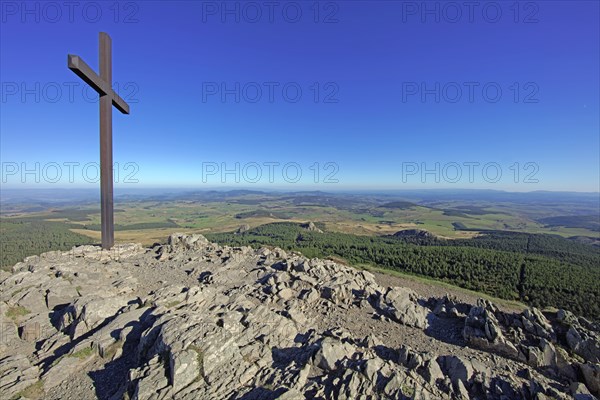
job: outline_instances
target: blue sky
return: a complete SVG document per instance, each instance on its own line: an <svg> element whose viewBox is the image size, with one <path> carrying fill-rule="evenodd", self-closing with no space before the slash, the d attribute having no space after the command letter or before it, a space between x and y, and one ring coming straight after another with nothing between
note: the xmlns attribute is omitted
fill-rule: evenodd
<svg viewBox="0 0 600 400"><path fill-rule="evenodd" d="M132 114L125 116L113 109L114 156L119 174L117 186L269 187L331 189L346 188L486 188L518 191L545 190L599 191L600 10L598 1L548 1L526 2L481 2L472 10L460 2L361 1L317 2L279 2L271 9L263 2L143 1L137 2L83 1L71 10L61 2L2 2L0 31L2 180L5 187L96 187L94 163L98 160L98 105L91 91L84 92L84 83L66 67L67 53L80 55L93 69L98 70L98 31L109 32L113 41L113 81L121 96L130 103ZM239 172L221 175L223 167L234 170L239 164ZM22 174L24 168L38 172Z"/></svg>

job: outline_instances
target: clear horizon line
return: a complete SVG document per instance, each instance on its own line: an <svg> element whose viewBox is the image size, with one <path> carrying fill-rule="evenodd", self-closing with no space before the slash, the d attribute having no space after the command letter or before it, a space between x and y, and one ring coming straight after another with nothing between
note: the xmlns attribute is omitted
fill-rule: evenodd
<svg viewBox="0 0 600 400"><path fill-rule="evenodd" d="M478 188L456 187L457 188L447 187L438 188L432 187L425 187L421 188L415 187L404 188L400 187L375 187L353 186L342 186L326 188L322 188L317 186L303 186L296 189L289 187L278 186L269 188L265 187L231 186L212 186L208 187L196 186L170 186L166 185L126 187L114 185L114 191L129 191L133 192L138 190L143 191L152 190L175 191L219 191L223 192L236 191L273 192L321 192L325 193L354 191L371 192L405 191L481 191L525 194L532 193L565 193L596 194L600 195L600 191L580 190L550 189L525 190L519 191L505 188L499 189L476 187ZM100 187L78 186L59 186L12 187L0 186L0 192L5 191L40 191L44 190L49 191L56 190L65 191L69 190L100 191Z"/></svg>

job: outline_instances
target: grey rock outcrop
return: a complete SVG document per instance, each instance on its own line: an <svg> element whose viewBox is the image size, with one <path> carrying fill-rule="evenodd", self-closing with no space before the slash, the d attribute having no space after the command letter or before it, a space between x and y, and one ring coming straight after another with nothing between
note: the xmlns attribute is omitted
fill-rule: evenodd
<svg viewBox="0 0 600 400"><path fill-rule="evenodd" d="M13 274L2 276L0 298L3 337L0 364L0 398L25 397L42 390L43 398L55 399L73 396L80 398L181 399L371 399L396 398L427 399L488 398L564 399L597 394L599 367L595 359L596 333L590 325L566 314L558 322L535 310L514 315L501 312L492 303L481 301L470 309L446 297L430 302L433 313L415 291L401 287L381 287L373 274L325 260L307 258L275 248L224 247L210 242L200 235L174 234L166 244L147 249L137 245L121 245L108 252L93 246L80 246L68 252L54 252L27 259L13 267ZM471 349L464 349L429 336L428 326L434 318L465 320L463 334ZM572 355L589 357L585 363L578 362ZM556 379L539 372L555 371Z"/></svg>
<svg viewBox="0 0 600 400"><path fill-rule="evenodd" d="M500 325L495 315L497 310L493 304L486 300L480 299L477 305L472 307L465 321L465 326L463 332L465 340L476 347L493 351L506 356L515 358L518 357L518 350L510 341L505 338Z"/></svg>
<svg viewBox="0 0 600 400"><path fill-rule="evenodd" d="M323 233L323 231L316 226L312 221L309 221L309 222L302 224L301 223L301 227L309 231L321 233Z"/></svg>
<svg viewBox="0 0 600 400"><path fill-rule="evenodd" d="M314 364L318 367L327 371L333 371L337 369L337 363L346 358L351 358L352 354L354 354L354 347L348 343L345 343L333 338L325 337L321 343L319 349L315 355L315 359Z"/></svg>
<svg viewBox="0 0 600 400"><path fill-rule="evenodd" d="M246 232L250 230L250 225L247 224L243 224L236 230L236 234L240 234Z"/></svg>
<svg viewBox="0 0 600 400"><path fill-rule="evenodd" d="M380 294L377 300L377 307L385 314L397 321L403 324L424 329L428 327L427 317L429 310L419 304L419 296L412 290L407 288L395 287L387 290L384 294Z"/></svg>

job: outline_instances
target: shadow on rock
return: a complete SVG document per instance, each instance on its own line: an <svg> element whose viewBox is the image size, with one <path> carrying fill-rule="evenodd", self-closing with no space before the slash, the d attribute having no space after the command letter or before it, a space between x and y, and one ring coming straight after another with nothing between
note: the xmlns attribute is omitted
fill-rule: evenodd
<svg viewBox="0 0 600 400"><path fill-rule="evenodd" d="M425 329L425 334L440 341L455 345L464 346L468 345L462 334L465 323L465 319L461 317L449 317L437 316L431 312L427 317L428 321L428 328Z"/></svg>
<svg viewBox="0 0 600 400"><path fill-rule="evenodd" d="M128 371L136 366L137 360L136 351L142 333L149 325L148 318L152 310L148 309L137 321L132 321L125 325L121 331L131 329L122 342L120 356L116 353L112 355L113 359L107 363L100 369L88 373L94 384L94 388L98 399L122 398L127 388ZM113 331L110 336L119 335L119 331Z"/></svg>
<svg viewBox="0 0 600 400"><path fill-rule="evenodd" d="M279 397L288 390L285 388L271 389L264 387L258 387L253 389L249 392L240 397L234 397L236 396L230 398L231 400L235 399L242 400L271 400L279 398Z"/></svg>

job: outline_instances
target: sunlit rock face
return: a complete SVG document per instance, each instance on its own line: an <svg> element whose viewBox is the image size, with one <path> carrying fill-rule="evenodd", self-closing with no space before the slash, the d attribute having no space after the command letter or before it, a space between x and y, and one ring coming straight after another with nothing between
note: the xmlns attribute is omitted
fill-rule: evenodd
<svg viewBox="0 0 600 400"><path fill-rule="evenodd" d="M363 399L396 398L429 399L497 399L594 398L600 390L599 338L597 325L562 310L549 315L532 308L520 313L503 312L486 300L464 305L451 297L423 299L411 288L382 286L372 274L327 260L311 259L279 249L219 246L198 235L175 234L163 245L146 248L136 245L120 245L107 252L91 245L30 257L0 276L0 311L2 318L0 352L0 398L7 398L198 399Z"/></svg>

